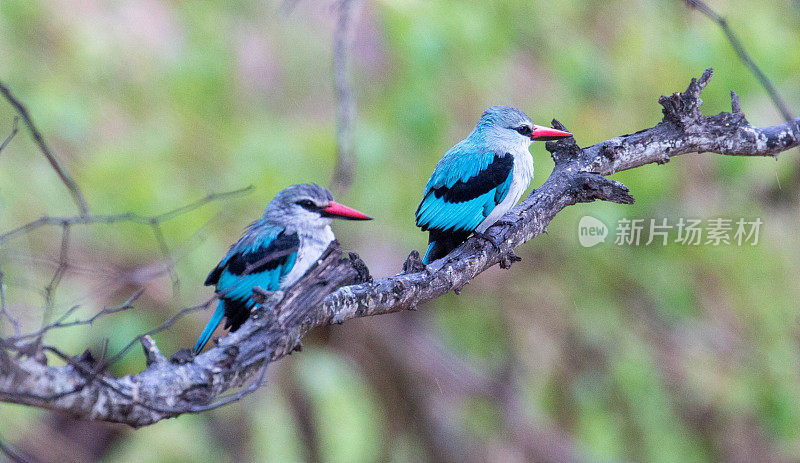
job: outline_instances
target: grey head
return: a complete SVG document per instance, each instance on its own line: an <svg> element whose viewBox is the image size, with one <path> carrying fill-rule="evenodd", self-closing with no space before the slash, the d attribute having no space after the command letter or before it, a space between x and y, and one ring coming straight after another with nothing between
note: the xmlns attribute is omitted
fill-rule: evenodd
<svg viewBox="0 0 800 463"><path fill-rule="evenodd" d="M500 105L486 108L471 136L483 137L488 142L506 145L520 145L526 148L534 141L554 140L571 136L570 133L546 127L534 125L529 116L519 109L509 106Z"/></svg>
<svg viewBox="0 0 800 463"><path fill-rule="evenodd" d="M340 218L354 220L370 220L366 215L335 202L332 194L328 189L313 183L292 185L278 192L267 206L263 218L265 222L295 230L312 229L320 229L329 226L332 218Z"/></svg>

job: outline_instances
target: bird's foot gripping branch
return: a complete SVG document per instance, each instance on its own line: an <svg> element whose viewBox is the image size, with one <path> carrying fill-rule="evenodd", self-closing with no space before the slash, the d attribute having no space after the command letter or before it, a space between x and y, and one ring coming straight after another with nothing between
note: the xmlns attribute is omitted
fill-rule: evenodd
<svg viewBox="0 0 800 463"><path fill-rule="evenodd" d="M710 152L728 155L771 156L800 144L800 118L767 128L755 128L747 122L736 95L732 93L732 111L706 117L700 113L700 94L712 76L709 69L698 79L693 79L686 91L661 98L664 120L652 128L615 138L581 149L572 138L546 144L556 164L547 181L484 233L492 240L472 238L443 258L425 267L414 250L400 274L372 281L363 263L354 256L345 257L334 243L306 277L277 298L254 294L265 307L255 312L239 330L221 339L218 345L198 356L181 355L166 360L150 337L142 339L148 367L133 376L113 377L89 359L63 357L66 366L47 366L41 345L21 344L3 340L0 344L0 400L57 410L79 417L143 426L184 413L204 411L237 400L262 384L267 365L298 349L303 335L313 327L344 322L349 319L413 309L452 290L460 290L474 277L497 263L511 264L514 248L544 232L557 213L569 205L601 199L626 204L634 201L625 185L604 176L651 163L667 163L672 156L695 152ZM237 393L225 396L226 391L241 387ZM556 129L566 129L554 120Z"/></svg>

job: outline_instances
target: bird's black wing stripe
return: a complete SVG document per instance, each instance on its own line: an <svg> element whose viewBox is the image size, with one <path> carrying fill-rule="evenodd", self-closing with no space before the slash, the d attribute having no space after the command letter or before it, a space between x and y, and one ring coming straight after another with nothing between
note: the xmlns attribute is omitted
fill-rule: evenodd
<svg viewBox="0 0 800 463"><path fill-rule="evenodd" d="M513 156L507 152L505 155L496 154L492 162L483 170L473 177L464 182L460 180L450 188L442 186L433 190L435 197L440 198L447 202L456 203L468 201L488 192L502 184L506 181L513 168Z"/></svg>
<svg viewBox="0 0 800 463"><path fill-rule="evenodd" d="M225 266L220 263L210 272L206 279L204 283L205 286L212 285L216 285L218 282L223 270Z"/></svg>
<svg viewBox="0 0 800 463"><path fill-rule="evenodd" d="M227 263L227 268L230 273L234 275L253 274L275 269L280 265L284 264L289 256L297 251L299 247L299 239L297 234L287 234L281 233L266 247L259 247L254 251L247 253L238 253L231 257Z"/></svg>

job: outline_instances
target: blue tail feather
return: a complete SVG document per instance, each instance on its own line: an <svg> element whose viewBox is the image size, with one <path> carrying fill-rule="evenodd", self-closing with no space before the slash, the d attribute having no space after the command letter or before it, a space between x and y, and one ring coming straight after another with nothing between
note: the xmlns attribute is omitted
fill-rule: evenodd
<svg viewBox="0 0 800 463"><path fill-rule="evenodd" d="M196 355L202 350L221 321L225 314L224 301L220 299L217 308L212 317L206 326L194 347L193 351Z"/></svg>
<svg viewBox="0 0 800 463"><path fill-rule="evenodd" d="M429 245L427 249L426 253L422 260L423 264L427 265L430 263L429 259L431 252L433 249L436 243L435 241L432 241Z"/></svg>

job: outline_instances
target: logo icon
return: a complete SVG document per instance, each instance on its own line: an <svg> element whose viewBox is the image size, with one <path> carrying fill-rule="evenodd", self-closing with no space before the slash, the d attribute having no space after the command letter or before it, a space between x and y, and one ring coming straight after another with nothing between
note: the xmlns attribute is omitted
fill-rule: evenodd
<svg viewBox="0 0 800 463"><path fill-rule="evenodd" d="M608 235L608 228L602 221L592 216L583 216L580 220L578 226L578 236L579 242L582 246L587 248L592 247L604 241Z"/></svg>

